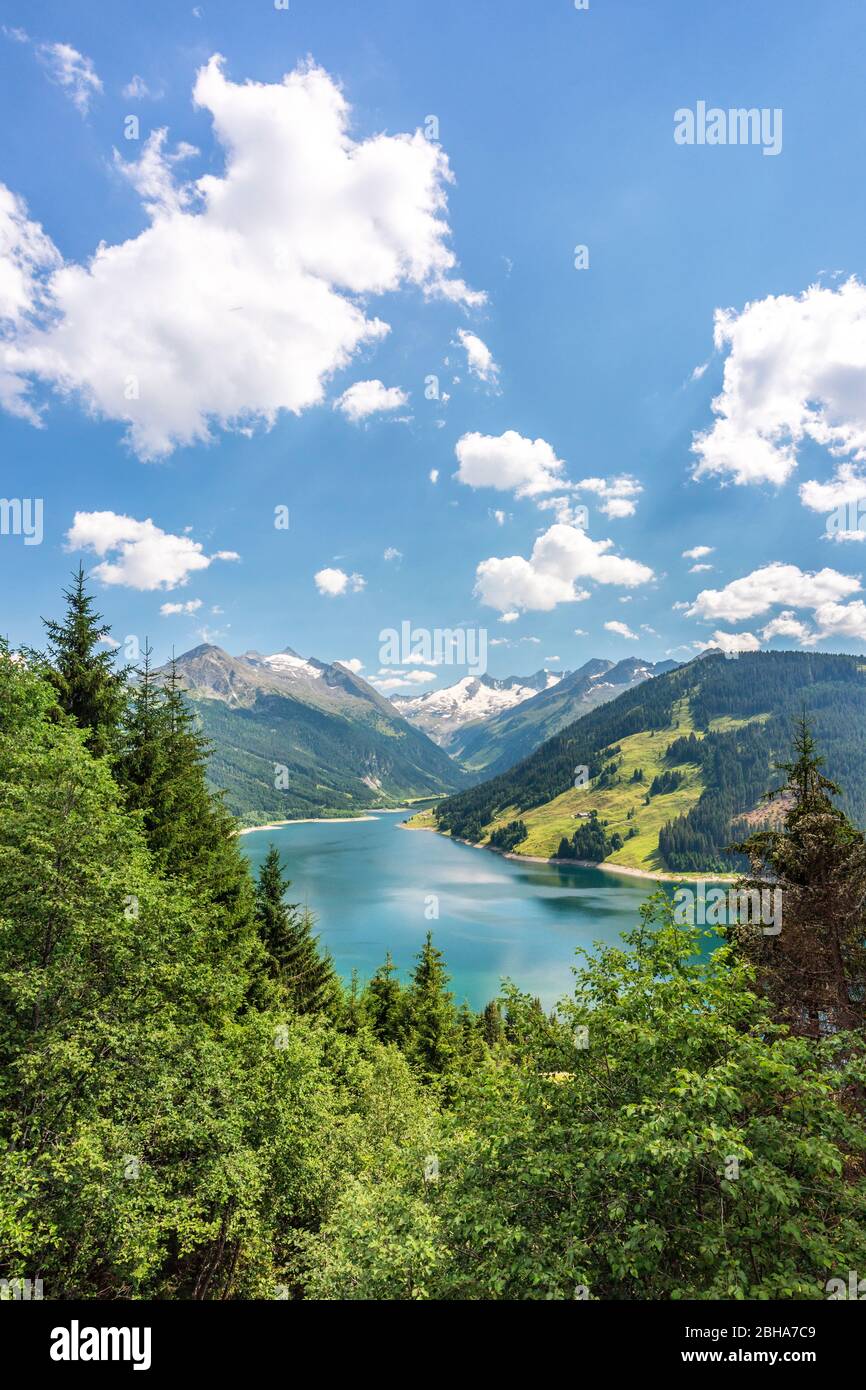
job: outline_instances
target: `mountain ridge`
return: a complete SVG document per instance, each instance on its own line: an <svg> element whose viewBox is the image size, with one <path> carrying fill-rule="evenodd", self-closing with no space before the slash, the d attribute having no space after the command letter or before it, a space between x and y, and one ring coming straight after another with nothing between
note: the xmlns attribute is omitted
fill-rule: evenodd
<svg viewBox="0 0 866 1390"><path fill-rule="evenodd" d="M441 796L464 786L468 780L457 764L422 732L407 722L387 699L345 665L300 657L290 648L267 657L253 652L236 658L212 643L203 643L176 658L173 664L179 683L189 696L211 747L210 780L225 796L226 806L245 825L322 816L353 815L376 808L391 808L412 800ZM156 673L165 678L173 667L166 665Z"/></svg>
<svg viewBox="0 0 866 1390"><path fill-rule="evenodd" d="M794 726L805 704L828 776L843 785L842 806L856 824L866 825L866 663L856 656L791 651L743 653L733 662L720 654L706 655L636 686L574 721L509 770L447 799L434 812L438 829L474 843L489 843L491 834L507 828L515 852L542 857L573 857L649 870L698 873L737 869L743 861L727 849L760 810L762 796L780 780L773 766L787 758Z"/></svg>

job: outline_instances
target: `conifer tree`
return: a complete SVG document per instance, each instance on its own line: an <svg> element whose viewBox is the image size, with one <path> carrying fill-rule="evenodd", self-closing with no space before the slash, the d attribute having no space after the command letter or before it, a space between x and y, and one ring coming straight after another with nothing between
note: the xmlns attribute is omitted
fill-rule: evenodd
<svg viewBox="0 0 866 1390"><path fill-rule="evenodd" d="M798 723L794 741L795 760L776 766L787 775L784 785L766 794L768 803L781 799L786 809L783 827L762 829L732 848L748 856L752 872L736 886L749 892L781 891L781 931L768 933L762 925L734 925L732 934L745 954L757 967L759 985L773 1002L776 1015L798 1033L808 1036L863 1027L866 972L866 838L830 800L841 790L820 771L825 761L819 755L805 714Z"/></svg>
<svg viewBox="0 0 866 1390"><path fill-rule="evenodd" d="M146 639L141 666L134 670L135 679L131 685L121 739L121 751L117 766L118 779L125 788L130 809L143 811L145 827L152 838L159 817L158 803L161 786L166 773L167 731L162 683L151 664L152 649Z"/></svg>
<svg viewBox="0 0 866 1390"><path fill-rule="evenodd" d="M389 950L384 963L377 969L367 987L367 1008L375 1035L385 1043L401 1043L404 1033L404 1007L401 987L397 975L397 970Z"/></svg>
<svg viewBox="0 0 866 1390"><path fill-rule="evenodd" d="M454 1055L455 1039L455 1013L451 995L447 988L448 979L442 954L432 943L432 933L428 931L426 939L418 958L407 1000L413 1054L425 1073L441 1074L446 1071Z"/></svg>
<svg viewBox="0 0 866 1390"><path fill-rule="evenodd" d="M169 877L186 879L206 903L213 904L228 947L261 956L254 918L252 885L246 861L239 848L234 824L219 795L212 792L207 783L208 741L202 736L182 690L176 664L172 659L168 674L151 670L148 648L123 729L117 775L130 807L141 812L149 846L159 869Z"/></svg>
<svg viewBox="0 0 866 1390"><path fill-rule="evenodd" d="M328 1011L335 1001L336 977L330 957L321 953L313 929L313 920L310 913L296 904L286 904L285 895L290 885L283 875L278 849L271 846L259 872L255 893L255 910L259 934L266 954L267 970L285 1000L297 1013L320 1013Z"/></svg>
<svg viewBox="0 0 866 1390"><path fill-rule="evenodd" d="M94 611L94 598L86 591L84 567L81 563L70 588L64 591L67 607L63 622L43 619L48 639L48 677L56 690L60 708L74 718L79 727L87 731L87 746L97 757L112 751L125 704L127 675L125 669L115 670L113 651L99 649L100 642L109 635L110 628L102 621L102 615Z"/></svg>
<svg viewBox="0 0 866 1390"><path fill-rule="evenodd" d="M488 1002L482 1013L482 1032L485 1040L491 1047L502 1039L503 1031L501 1012L499 1001L494 999Z"/></svg>

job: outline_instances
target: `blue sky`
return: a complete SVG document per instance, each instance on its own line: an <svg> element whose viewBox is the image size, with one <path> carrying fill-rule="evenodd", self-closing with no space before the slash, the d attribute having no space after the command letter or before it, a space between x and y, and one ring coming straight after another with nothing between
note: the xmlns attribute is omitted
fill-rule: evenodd
<svg viewBox="0 0 866 1390"><path fill-rule="evenodd" d="M379 671L380 632L407 619L418 629L485 628L492 675L575 666L592 656L686 657L705 645L864 650L863 531L846 526L824 535L833 508L866 496L866 320L862 74L866 13L858 3L705 6L596 0L579 12L570 0L366 3L176 3L32 6L5 0L0 48L0 404L3 497L44 500L43 543L0 535L1 627L14 643L36 642L71 567L83 558L117 639L150 637L159 658L202 642L354 661L386 690L423 691L463 674L452 667ZM760 144L677 144L675 112L706 106L781 111L781 150L766 155ZM588 247L589 268L575 269L575 246ZM274 527L275 508L289 508L289 529Z"/></svg>

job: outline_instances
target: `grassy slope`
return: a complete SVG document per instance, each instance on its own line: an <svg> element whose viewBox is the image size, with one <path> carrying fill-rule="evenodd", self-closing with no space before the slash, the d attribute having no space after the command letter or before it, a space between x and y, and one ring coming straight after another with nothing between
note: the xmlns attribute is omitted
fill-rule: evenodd
<svg viewBox="0 0 866 1390"><path fill-rule="evenodd" d="M518 846L518 854L548 858L555 855L563 835L570 838L579 823L575 818L578 812L596 810L611 835L617 830L624 839L633 824L640 833L624 843L623 848L607 857L606 863L654 871L662 867L658 855L658 833L664 824L691 809L704 789L697 764L678 764L676 770L684 776L683 784L670 794L653 796L647 806L643 802L654 776L670 768L663 758L672 739L695 732L686 699L676 704L670 725L666 729L638 733L619 741L621 764L619 784L599 791L592 785L578 789L572 788L542 806L520 813L509 807L485 828L484 841L494 829L520 817L528 829L528 838ZM733 730L755 720L763 721L770 716L761 714L749 719L718 718L711 722L712 732ZM433 813L425 812L413 819L413 826L435 828ZM644 782L635 784L629 780L637 767L643 769ZM630 810L634 810L634 820L627 819Z"/></svg>

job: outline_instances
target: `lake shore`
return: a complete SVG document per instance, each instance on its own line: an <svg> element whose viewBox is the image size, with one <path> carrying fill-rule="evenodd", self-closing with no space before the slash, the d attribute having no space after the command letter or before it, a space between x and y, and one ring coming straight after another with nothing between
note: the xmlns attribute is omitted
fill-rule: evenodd
<svg viewBox="0 0 866 1390"><path fill-rule="evenodd" d="M243 835L282 828L287 825L344 823L361 822L367 822L377 819L379 815L396 814L406 814L411 813L411 806L400 808L384 808L372 814L364 814L355 816L306 818L294 818L243 828L237 831L237 835Z"/></svg>
<svg viewBox="0 0 866 1390"><path fill-rule="evenodd" d="M547 858L501 851L494 846L478 844L456 837L442 837L452 839L471 848L495 853L505 858L520 862L582 867L596 869L607 873L656 882L672 882L679 883L709 881L716 883L737 881L737 875L714 872L696 873L677 873L660 870L647 870L634 867L579 859ZM400 827L409 830L427 831L436 834L441 833L432 826L414 826L405 821Z"/></svg>
<svg viewBox="0 0 866 1390"><path fill-rule="evenodd" d="M348 817L327 817L290 819L243 828L237 831L238 836L262 831L279 829L288 825L341 823L362 822L377 819L372 814Z"/></svg>

